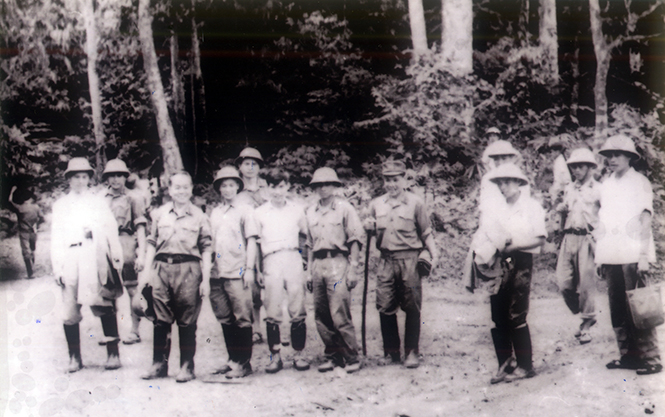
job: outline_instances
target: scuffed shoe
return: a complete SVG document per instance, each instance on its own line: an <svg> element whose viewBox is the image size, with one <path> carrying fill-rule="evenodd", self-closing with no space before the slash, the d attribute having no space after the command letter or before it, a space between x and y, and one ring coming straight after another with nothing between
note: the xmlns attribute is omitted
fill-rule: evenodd
<svg viewBox="0 0 665 417"><path fill-rule="evenodd" d="M82 361L80 356L76 355L72 355L71 357L70 355L70 361L67 369L68 373L74 373L82 369L83 367Z"/></svg>
<svg viewBox="0 0 665 417"><path fill-rule="evenodd" d="M584 344L590 343L592 340L592 338L589 331L582 331L579 337L578 336L578 341L581 345Z"/></svg>
<svg viewBox="0 0 665 417"><path fill-rule="evenodd" d="M419 367L420 362L417 354L415 351L411 351L407 356L405 359L404 364L405 367L410 369L414 369Z"/></svg>
<svg viewBox="0 0 665 417"><path fill-rule="evenodd" d="M98 341L98 345L103 346L104 346L111 343L118 342L121 340L117 337L108 336L104 336Z"/></svg>
<svg viewBox="0 0 665 417"><path fill-rule="evenodd" d="M493 384L499 383L504 381L506 377L514 371L516 367L515 358L511 357L506 360L499 368L496 375L490 379L490 383Z"/></svg>
<svg viewBox="0 0 665 417"><path fill-rule="evenodd" d="M232 370L232 366L228 363L226 363L212 373L214 375L226 374Z"/></svg>
<svg viewBox="0 0 665 417"><path fill-rule="evenodd" d="M327 372L332 371L334 368L334 362L330 359L329 359L324 362L318 366L318 372L324 373Z"/></svg>
<svg viewBox="0 0 665 417"><path fill-rule="evenodd" d="M130 345L138 343L142 342L140 336L136 333L134 333L132 332L127 338L122 341L124 345Z"/></svg>
<svg viewBox="0 0 665 417"><path fill-rule="evenodd" d="M195 375L193 371L192 367L190 363L185 363L181 368L177 376L176 377L176 382L181 383L188 382L194 379L195 379Z"/></svg>
<svg viewBox="0 0 665 417"><path fill-rule="evenodd" d="M251 374L252 372L252 368L249 362L243 365L237 364L232 364L231 367L232 368L226 375L226 379L242 378Z"/></svg>
<svg viewBox="0 0 665 417"><path fill-rule="evenodd" d="M532 368L529 370L519 367L517 367L513 372L505 376L504 381L507 382L511 382L523 379L531 378L536 375L535 370Z"/></svg>
<svg viewBox="0 0 665 417"><path fill-rule="evenodd" d="M395 355L386 355L378 360L377 362L378 366L387 366L397 364L401 363L400 362L400 358Z"/></svg>
<svg viewBox="0 0 665 417"><path fill-rule="evenodd" d="M147 373L140 377L145 380L149 380L167 377L168 373L168 367L166 362L153 363L150 369Z"/></svg>
<svg viewBox="0 0 665 417"><path fill-rule="evenodd" d="M622 359L616 359L611 361L606 364L606 368L611 370L614 369L624 369L635 370L639 368L638 364L633 360L631 360L625 357L620 358Z"/></svg>
<svg viewBox="0 0 665 417"><path fill-rule="evenodd" d="M105 364L104 367L107 370L113 370L121 368L122 366L118 355L109 355Z"/></svg>
<svg viewBox="0 0 665 417"><path fill-rule="evenodd" d="M588 331L591 327L597 323L597 319L591 318L593 319L584 319L582 323L580 324L579 329L575 332L574 336L577 338L580 338L584 331Z"/></svg>
<svg viewBox="0 0 665 417"><path fill-rule="evenodd" d="M638 367L636 371L637 375L647 375L651 374L660 373L661 372L663 368L661 364L645 364Z"/></svg>
<svg viewBox="0 0 665 417"><path fill-rule="evenodd" d="M345 370L347 374L351 374L359 371L361 367L361 363L362 362L358 361L346 365Z"/></svg>
<svg viewBox="0 0 665 417"><path fill-rule="evenodd" d="M293 359L293 363L296 370L300 371L304 371L309 369L310 368L310 364L309 362L302 352L303 351L296 351L296 352Z"/></svg>
<svg viewBox="0 0 665 417"><path fill-rule="evenodd" d="M280 371L283 367L283 363L281 359L281 356L279 352L271 354L271 360L270 364L266 367L265 371L268 373L276 373Z"/></svg>

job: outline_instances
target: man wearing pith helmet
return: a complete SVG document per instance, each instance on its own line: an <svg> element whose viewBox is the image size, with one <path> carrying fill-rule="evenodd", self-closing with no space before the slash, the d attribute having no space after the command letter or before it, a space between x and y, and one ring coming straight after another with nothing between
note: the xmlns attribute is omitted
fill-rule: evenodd
<svg viewBox="0 0 665 417"><path fill-rule="evenodd" d="M265 162L260 152L256 148L246 147L241 152L234 162L239 171L242 180L244 184L244 188L236 198L236 202L252 206L254 209L268 201L267 181L259 176L261 170ZM254 319L253 328L253 339L254 343L259 343L263 341L260 324L260 310L262 305L261 294L261 288L255 283L252 284L253 315ZM256 259L260 259L260 246L257 246L259 253Z"/></svg>
<svg viewBox="0 0 665 417"><path fill-rule="evenodd" d="M538 253L545 240L547 233L545 226L545 213L540 204L525 193L522 187L528 184L528 180L515 164L506 164L498 167L490 173L489 180L497 185L505 199L506 204L502 207L488 220L493 223L486 226L503 232L507 239L497 249L501 255L502 276L494 279L494 286L490 296L491 314L495 327L490 330L499 366L497 374L491 378L490 383L507 382L534 376L530 331L527 322L530 287L533 265L533 254Z"/></svg>
<svg viewBox="0 0 665 417"><path fill-rule="evenodd" d="M62 290L62 308L65 335L68 344L70 360L67 372L76 372L83 367L80 346L81 305L88 305L95 316L100 317L107 351L106 369L116 369L121 366L118 347L119 341L115 301L122 293L122 286L117 271L121 270L123 257L121 245L118 238L118 227L113 214L102 198L92 193L89 187L90 180L95 172L85 158L71 158L64 175L69 184L69 192L53 204L51 232L51 256L54 276L57 284Z"/></svg>
<svg viewBox="0 0 665 417"><path fill-rule="evenodd" d="M382 172L386 194L372 200L369 207L370 218L364 225L368 232L376 234L376 246L381 252L377 273L376 305L379 311L384 351L383 364L400 363L400 340L397 322L397 312L400 307L406 314L404 341L405 360L404 365L408 368L415 368L419 366L420 315L422 300L422 285L417 266L420 252L427 248L432 256L431 266L435 267L438 260L438 252L435 245L429 218L424 202L421 198L406 190L406 165L401 161L389 160L383 163Z"/></svg>
<svg viewBox="0 0 665 417"><path fill-rule="evenodd" d="M325 346L325 362L318 367L319 372L333 371L334 366L344 366L347 373L353 373L360 369L356 336L350 310L351 290L357 285L359 274L359 253L364 234L362 224L354 207L335 193L342 184L333 169L324 167L315 170L310 185L319 196L319 200L307 209L306 214L308 229L308 257L307 286L314 296L315 322L320 336Z"/></svg>
<svg viewBox="0 0 665 417"><path fill-rule="evenodd" d="M130 174L125 162L119 159L108 160L102 175L102 180L107 182L108 186L105 193L105 199L112 211L118 224L118 230L120 241L122 245L124 258L122 272L123 283L130 297L130 305L137 293L138 277L137 273L143 270L145 257L146 237L146 228L147 220L145 215L146 211L144 199L136 193L127 189L126 182ZM126 344L140 343L139 328L140 317L131 311L132 328L129 336L122 341Z"/></svg>
<svg viewBox="0 0 665 417"><path fill-rule="evenodd" d="M252 298L251 289L255 282L256 239L258 235L257 225L254 220L252 207L235 202L238 192L242 191L244 186L239 173L234 167L228 166L218 170L212 187L220 194L222 201L211 213L211 222L213 241L213 264L210 277L210 300L213 311L222 328L229 358L228 362L214 373L225 374L228 379L244 377L252 372L250 362L252 351Z"/></svg>
<svg viewBox="0 0 665 417"><path fill-rule="evenodd" d="M645 286L645 273L649 273L650 263L656 261L654 243L651 227L653 212L653 194L651 184L645 176L635 171L631 164L640 158L632 139L624 135L616 135L607 139L599 153L607 159L608 166L612 173L602 184L600 188L599 226L595 233L597 242L595 256L596 263L601 265L601 277L607 281L611 318L621 357L606 364L607 369L633 369L640 375L659 373L662 369L655 328L638 329L633 321L628 307L626 291Z"/></svg>
<svg viewBox="0 0 665 417"><path fill-rule="evenodd" d="M558 259L556 272L559 289L563 296L565 302L573 314L580 313L582 321L575 335L580 344L590 343L591 339L589 328L596 323L595 314L594 293L596 274L596 269L594 260L595 242L591 234L598 225L598 215L600 192L600 185L593 177L593 172L597 166L594 154L587 147L573 150L567 162L568 167L573 174L574 180L565 187L562 203L557 206L557 210L565 220L561 221L564 236L562 241Z"/></svg>

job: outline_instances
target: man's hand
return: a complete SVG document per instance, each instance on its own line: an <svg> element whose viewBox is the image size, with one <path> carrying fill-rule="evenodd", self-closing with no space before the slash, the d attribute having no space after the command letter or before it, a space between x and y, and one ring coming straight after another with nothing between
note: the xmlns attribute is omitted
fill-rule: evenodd
<svg viewBox="0 0 665 417"><path fill-rule="evenodd" d="M210 294L210 280L208 279L203 279L201 284L200 287L200 294L201 298L205 298L209 296Z"/></svg>
<svg viewBox="0 0 665 417"><path fill-rule="evenodd" d="M370 218L366 218L363 222L363 226L365 230L369 233L373 233L376 227L376 223L374 218L368 217Z"/></svg>
<svg viewBox="0 0 665 417"><path fill-rule="evenodd" d="M246 289L250 288L251 283L255 281L256 279L255 273L254 269L245 269L243 275L242 280L243 278L243 287Z"/></svg>
<svg viewBox="0 0 665 417"><path fill-rule="evenodd" d="M134 268L137 273L139 273L142 271L143 271L145 264L145 257L143 256L138 256L135 262Z"/></svg>
<svg viewBox="0 0 665 417"><path fill-rule="evenodd" d="M311 293L313 292L313 279L310 273L307 273L306 278L306 286L307 290Z"/></svg>
<svg viewBox="0 0 665 417"><path fill-rule="evenodd" d="M257 272L255 275L255 281L259 288L263 289L264 287L265 289L264 281L264 277L262 272L258 271Z"/></svg>
<svg viewBox="0 0 665 417"><path fill-rule="evenodd" d="M346 276L346 285L349 291L350 290L351 290L357 286L359 279L358 274L354 271L350 271Z"/></svg>
<svg viewBox="0 0 665 417"><path fill-rule="evenodd" d="M650 266L647 257L641 256L638 261L637 268L638 272L649 272Z"/></svg>

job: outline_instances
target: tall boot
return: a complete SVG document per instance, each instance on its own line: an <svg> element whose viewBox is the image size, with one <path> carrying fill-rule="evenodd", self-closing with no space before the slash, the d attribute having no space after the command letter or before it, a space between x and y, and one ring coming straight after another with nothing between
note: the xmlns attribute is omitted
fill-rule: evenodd
<svg viewBox="0 0 665 417"><path fill-rule="evenodd" d="M222 328L226 347L228 355L228 361L213 373L216 374L224 374L232 370L231 362L237 362L237 348L235 344L235 332L232 325L222 324Z"/></svg>
<svg viewBox="0 0 665 417"><path fill-rule="evenodd" d="M281 340L280 339L280 331L279 324L268 322L266 322L267 338L268 343L271 356L271 362L266 368L266 373L275 373L279 371L283 368L283 363L281 358L280 349Z"/></svg>
<svg viewBox="0 0 665 417"><path fill-rule="evenodd" d="M33 275L33 269L34 261L33 257L29 256L23 258L26 266L27 277L32 279Z"/></svg>
<svg viewBox="0 0 665 417"><path fill-rule="evenodd" d="M70 360L68 368L68 372L72 373L77 371L83 368L81 356L80 345L80 336L79 323L72 325L63 325L68 347L69 354Z"/></svg>
<svg viewBox="0 0 665 417"><path fill-rule="evenodd" d="M491 334L499 366L497 373L494 377L492 377L490 382L493 384L503 381L506 376L514 371L514 366L511 340L509 331L505 328L491 328Z"/></svg>
<svg viewBox="0 0 665 417"><path fill-rule="evenodd" d="M419 353L419 341L421 321L420 320L420 312L416 311L411 311L406 313L405 326L404 338L405 350L405 356L408 356L412 352Z"/></svg>
<svg viewBox="0 0 665 417"><path fill-rule="evenodd" d="M105 365L105 369L110 370L117 369L122 366L119 357L119 351L118 347L119 339L117 320L116 313L105 315L100 317L104 334L107 340L106 346L107 350L107 361Z"/></svg>
<svg viewBox="0 0 665 417"><path fill-rule="evenodd" d="M153 363L151 369L142 378L147 380L166 377L168 373L168 360L170 355L171 343L171 324L157 320L154 325L153 352Z"/></svg>
<svg viewBox="0 0 665 417"><path fill-rule="evenodd" d="M305 346L306 340L306 324L304 320L293 322L292 321L290 330L291 336L291 341L295 354L293 361L294 367L299 371L309 370L310 366L309 362L302 352Z"/></svg>
<svg viewBox="0 0 665 417"><path fill-rule="evenodd" d="M398 329L397 318L396 314L390 315L380 314L380 319L382 338L383 340L384 356L389 357L392 362L396 363L400 363L400 339Z"/></svg>
<svg viewBox="0 0 665 417"><path fill-rule="evenodd" d="M252 373L252 370L250 362L252 353L253 338L253 328L251 327L242 328L235 326L236 328L236 337L237 355L235 356L238 366L226 374L226 378L230 379L235 378L240 378L248 375Z"/></svg>
<svg viewBox="0 0 665 417"><path fill-rule="evenodd" d="M529 328L526 324L524 327L520 327L512 330L510 335L515 352L517 364L517 367L513 373L506 376L505 381L509 382L524 378L529 378L535 376L535 372L533 368L532 359L532 347Z"/></svg>
<svg viewBox="0 0 665 417"><path fill-rule="evenodd" d="M194 358L196 350L196 333L197 325L195 323L188 326L179 326L180 363L181 366L180 371L176 377L176 382L187 382L192 380L195 378L194 369Z"/></svg>

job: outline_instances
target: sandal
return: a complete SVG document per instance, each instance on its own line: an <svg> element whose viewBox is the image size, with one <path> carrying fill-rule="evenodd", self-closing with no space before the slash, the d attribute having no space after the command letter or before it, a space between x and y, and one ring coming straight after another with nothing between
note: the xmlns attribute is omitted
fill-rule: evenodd
<svg viewBox="0 0 665 417"><path fill-rule="evenodd" d="M616 359L606 364L606 368L609 369L628 369L633 370L637 369L637 365L633 365L623 360Z"/></svg>
<svg viewBox="0 0 665 417"><path fill-rule="evenodd" d="M639 375L646 375L658 373L662 371L662 365L660 364L645 364L636 369L636 373Z"/></svg>

